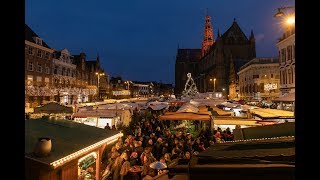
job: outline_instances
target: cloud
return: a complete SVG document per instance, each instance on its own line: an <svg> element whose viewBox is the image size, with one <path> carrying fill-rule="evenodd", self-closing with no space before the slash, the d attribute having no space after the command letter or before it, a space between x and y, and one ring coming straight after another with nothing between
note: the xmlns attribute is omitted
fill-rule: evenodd
<svg viewBox="0 0 320 180"><path fill-rule="evenodd" d="M259 35L258 33L255 37L256 42L258 42L264 39L265 35L261 33Z"/></svg>

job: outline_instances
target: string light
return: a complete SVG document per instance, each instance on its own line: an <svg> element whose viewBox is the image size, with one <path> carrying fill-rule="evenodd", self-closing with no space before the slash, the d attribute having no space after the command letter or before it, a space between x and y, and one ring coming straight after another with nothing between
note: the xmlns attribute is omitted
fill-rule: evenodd
<svg viewBox="0 0 320 180"><path fill-rule="evenodd" d="M296 136L282 136L280 137L265 138L255 139L249 139L239 140L227 141L219 142L221 143L225 143L240 142L245 142L254 141L269 140L274 139L272 140L277 139L289 138L293 138Z"/></svg>
<svg viewBox="0 0 320 180"><path fill-rule="evenodd" d="M182 93L182 96L187 97L193 97L197 94L199 94L198 90L197 89L196 85L192 77L191 78L191 73L187 73L187 78L188 78L186 82L185 87Z"/></svg>
<svg viewBox="0 0 320 180"><path fill-rule="evenodd" d="M110 144L114 143L115 142L121 137L123 136L123 133L119 133L111 137L105 139L87 147L71 154L62 158L51 163L49 164L52 165L55 169L58 165L62 165L61 164L71 160L72 159L90 151L100 146L105 143Z"/></svg>
<svg viewBox="0 0 320 180"><path fill-rule="evenodd" d="M91 89L85 88L87 89L78 88L72 87L74 88L67 88L69 87L63 88L56 88L42 87L32 86L29 86L25 87L25 95L32 96L54 96L59 94L76 95L81 95L85 96L98 94L97 93L97 89Z"/></svg>

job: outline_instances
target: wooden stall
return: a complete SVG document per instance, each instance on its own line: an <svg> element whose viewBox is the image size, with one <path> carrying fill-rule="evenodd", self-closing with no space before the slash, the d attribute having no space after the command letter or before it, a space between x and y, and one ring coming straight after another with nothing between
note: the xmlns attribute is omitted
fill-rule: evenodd
<svg viewBox="0 0 320 180"><path fill-rule="evenodd" d="M80 179L84 176L92 176L96 179L100 179L101 172L100 169L102 153L106 147L110 146L123 136L123 134L117 131L102 129L66 120L33 119L25 121L25 180L31 180L35 179L44 180L63 180Z"/></svg>

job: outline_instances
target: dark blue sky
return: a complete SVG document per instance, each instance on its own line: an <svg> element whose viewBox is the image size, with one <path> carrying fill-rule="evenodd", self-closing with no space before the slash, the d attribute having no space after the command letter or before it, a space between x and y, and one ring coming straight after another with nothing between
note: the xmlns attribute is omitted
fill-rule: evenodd
<svg viewBox="0 0 320 180"><path fill-rule="evenodd" d="M113 76L121 75L125 80L154 81L161 81L167 83L174 83L174 71L175 59L178 43L180 48L201 48L206 8L208 8L208 13L211 17L215 38L219 27L221 35L231 26L234 17L247 36L248 36L252 28L255 34L257 57L270 57L277 56L277 50L275 46L277 39L282 34L278 19L272 18L278 7L294 4L294 0L171 0L65 0L25 0L26 23L51 47L58 50L66 48L73 54L86 53L89 60L95 59L99 52L103 68Z"/></svg>

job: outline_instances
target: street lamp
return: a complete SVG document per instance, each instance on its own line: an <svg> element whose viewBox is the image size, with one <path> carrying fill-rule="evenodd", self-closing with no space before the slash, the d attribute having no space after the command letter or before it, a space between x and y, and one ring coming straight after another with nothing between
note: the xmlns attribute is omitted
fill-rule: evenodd
<svg viewBox="0 0 320 180"><path fill-rule="evenodd" d="M283 12L286 10L293 9L294 11L295 7L293 6L288 6L286 7L282 7L278 8L278 12L275 14L274 15L275 19L276 18L284 17L284 21L286 25L291 26L295 24L295 17L294 13L291 14Z"/></svg>
<svg viewBox="0 0 320 180"><path fill-rule="evenodd" d="M214 93L216 88L215 87L216 78L214 78Z"/></svg>
<svg viewBox="0 0 320 180"><path fill-rule="evenodd" d="M274 15L275 18L280 17L285 15L285 12L284 14L283 10L290 9L295 9L295 7L293 6L286 6L288 7L283 7L277 8L278 10L279 11L275 14Z"/></svg>
<svg viewBox="0 0 320 180"><path fill-rule="evenodd" d="M98 86L98 99L100 99L100 76L104 76L105 74L104 73L100 73L96 72L95 74L97 75L98 81L97 88Z"/></svg>

